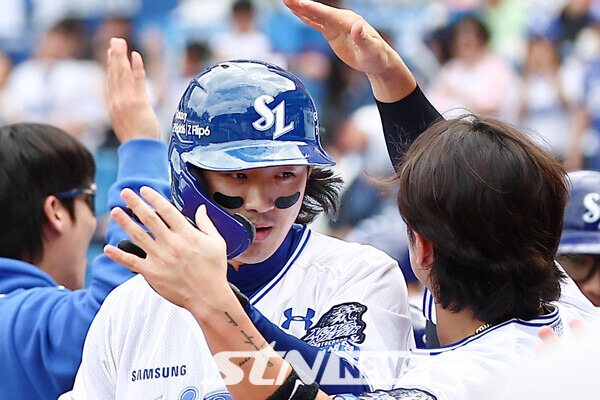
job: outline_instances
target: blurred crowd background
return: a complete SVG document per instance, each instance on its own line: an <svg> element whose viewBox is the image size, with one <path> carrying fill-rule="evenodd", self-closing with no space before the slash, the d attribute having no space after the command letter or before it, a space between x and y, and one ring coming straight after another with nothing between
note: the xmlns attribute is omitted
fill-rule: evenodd
<svg viewBox="0 0 600 400"><path fill-rule="evenodd" d="M127 38L132 48L141 52L146 64L149 91L161 122L164 140L168 139L172 117L180 96L192 77L209 65L223 60L246 58L277 63L298 75L312 93L320 113L323 143L339 164L335 167L345 180L340 214L336 221L322 217L313 228L346 239L374 244L408 266L404 226L397 212L394 187L380 185L377 181L390 176L393 170L385 151L379 118L366 78L340 63L320 34L305 25L276 0L0 0L0 122L40 121L55 124L77 137L95 154L98 164L97 182L100 190L96 206L98 215L106 215L106 193L116 174L116 142L107 113L104 95L104 64L109 38L115 36ZM562 161L568 170L580 168L600 169L600 0L330 0L322 2L356 11L381 32L389 43L400 53L435 106L447 116L472 112L494 116L515 124ZM411 281L410 268L403 268Z"/></svg>

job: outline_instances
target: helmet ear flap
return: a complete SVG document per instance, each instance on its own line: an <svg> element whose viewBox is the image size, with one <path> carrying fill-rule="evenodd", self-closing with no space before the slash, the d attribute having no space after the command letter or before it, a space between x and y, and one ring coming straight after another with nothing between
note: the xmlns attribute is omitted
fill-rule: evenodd
<svg viewBox="0 0 600 400"><path fill-rule="evenodd" d="M256 234L256 229L254 225L245 217L241 214L240 213L236 213L232 216L245 227L250 237L250 241L251 243L254 239Z"/></svg>
<svg viewBox="0 0 600 400"><path fill-rule="evenodd" d="M255 227L243 216L230 214L219 206L205 193L203 188L204 184L201 178L201 169L189 164L171 163L172 195L173 201L176 206L195 227L195 214L198 207L203 204L206 206L207 214L227 244L227 259L232 259L238 256L248 249L255 236ZM171 158L179 158L172 153Z"/></svg>
<svg viewBox="0 0 600 400"><path fill-rule="evenodd" d="M208 189L205 182L203 178L203 170L191 164L187 164L187 168L188 168L191 174L196 180L197 184L196 186L204 193L208 193ZM244 226L250 236L250 242L253 242L256 232L256 228L246 217L239 213L236 213L231 216ZM217 207L222 208L215 203L214 203Z"/></svg>

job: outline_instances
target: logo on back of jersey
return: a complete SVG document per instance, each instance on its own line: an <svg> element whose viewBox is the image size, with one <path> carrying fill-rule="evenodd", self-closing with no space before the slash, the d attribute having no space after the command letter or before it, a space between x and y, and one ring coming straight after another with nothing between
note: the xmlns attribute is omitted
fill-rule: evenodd
<svg viewBox="0 0 600 400"><path fill-rule="evenodd" d="M364 331L366 324L363 320L363 316L367 309L366 306L356 302L334 305L328 312L323 315L315 325L311 327L301 339L312 346L328 349L332 351L342 350L349 352L354 351L354 345L364 342L365 338Z"/></svg>

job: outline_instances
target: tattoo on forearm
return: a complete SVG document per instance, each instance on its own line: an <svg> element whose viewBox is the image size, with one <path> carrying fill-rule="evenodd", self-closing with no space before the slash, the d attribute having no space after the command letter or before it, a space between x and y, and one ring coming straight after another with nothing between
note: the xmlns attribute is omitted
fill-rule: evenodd
<svg viewBox="0 0 600 400"><path fill-rule="evenodd" d="M245 343L251 346L255 349L251 356L247 357L239 363L239 366L242 366L252 359L255 358L257 353L265 360L268 367L272 367L273 365L269 358L260 351L265 348L268 344L265 340L259 347L254 341L253 336L247 334L244 330L240 328L240 332L245 338L244 344ZM229 323L236 327L239 327L239 325L231 315L227 312L225 312Z"/></svg>
<svg viewBox="0 0 600 400"><path fill-rule="evenodd" d="M238 324L228 312L225 312L225 314L228 318L229 320L228 322L234 326L236 327L239 326Z"/></svg>

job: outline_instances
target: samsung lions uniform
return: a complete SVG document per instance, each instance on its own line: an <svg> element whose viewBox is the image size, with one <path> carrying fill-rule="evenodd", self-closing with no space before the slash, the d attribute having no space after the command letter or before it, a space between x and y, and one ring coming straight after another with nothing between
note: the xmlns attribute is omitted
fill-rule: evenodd
<svg viewBox="0 0 600 400"><path fill-rule="evenodd" d="M558 336L562 336L571 320L578 319L597 327L600 322L600 311L589 302L571 279L567 278L561 286L562 291L560 300L547 305L548 314L527 321L513 319L491 327L476 335L471 336L453 345L437 348L411 350L404 369L405 374L396 381L395 390L359 396L341 395L334 398L339 399L426 399L451 400L474 399L489 397L489 389L513 372L515 367L531 361L535 358L535 347L542 343L537 331L543 326L550 326ZM423 310L426 317L435 322L435 310L430 292L426 291Z"/></svg>
<svg viewBox="0 0 600 400"><path fill-rule="evenodd" d="M229 271L229 279L248 295L253 309L250 313L261 312L279 330L326 352L334 352L358 368L370 381L372 389L389 389L400 374L403 350L414 345L407 300L407 293L402 274L396 262L384 253L369 246L344 242L312 231L305 226L295 225L278 251L265 263L241 266L239 274ZM60 399L225 399L229 396L219 397L226 389L198 324L189 312L170 303L155 293L141 276L137 276L118 288L108 297L92 325L85 344L83 359L73 390ZM260 287L252 290L257 281ZM266 340L272 341L267 331Z"/></svg>

